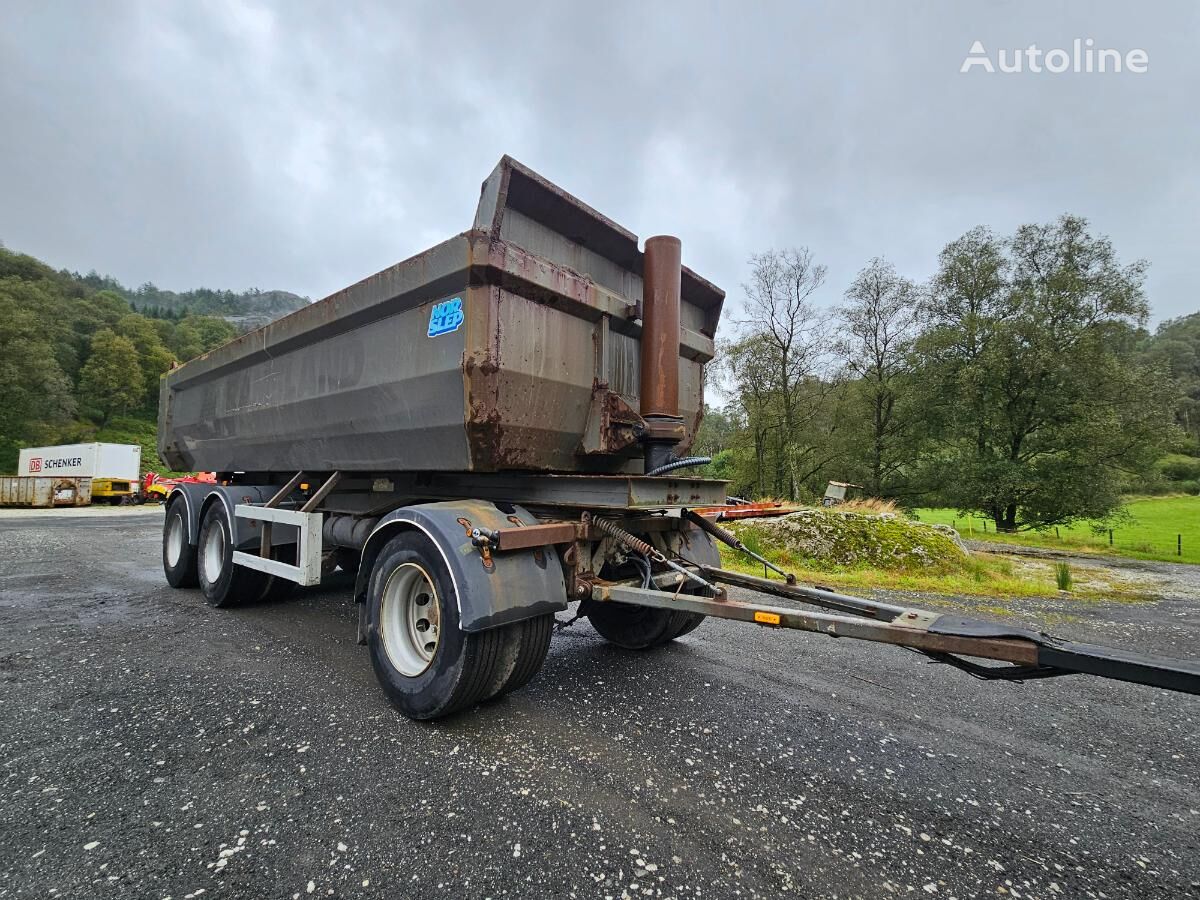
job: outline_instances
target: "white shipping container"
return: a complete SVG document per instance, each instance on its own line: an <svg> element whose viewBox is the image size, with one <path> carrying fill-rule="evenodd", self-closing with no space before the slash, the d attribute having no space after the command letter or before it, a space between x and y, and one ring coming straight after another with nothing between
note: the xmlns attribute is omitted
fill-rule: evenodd
<svg viewBox="0 0 1200 900"><path fill-rule="evenodd" d="M92 443L21 449L19 456L18 474L22 476L79 476L104 479L116 479L137 482L140 476L141 450L139 445Z"/></svg>

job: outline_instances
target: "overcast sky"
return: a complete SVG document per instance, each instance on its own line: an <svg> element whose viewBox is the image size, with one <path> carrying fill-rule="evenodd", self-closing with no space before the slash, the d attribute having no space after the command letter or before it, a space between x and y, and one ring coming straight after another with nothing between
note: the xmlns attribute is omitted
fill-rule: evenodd
<svg viewBox="0 0 1200 900"><path fill-rule="evenodd" d="M0 241L59 267L107 272L128 284L284 289L318 298L469 227L480 183L506 151L641 236L670 232L684 239L684 261L739 300L751 252L806 244L830 269L823 302L834 304L859 268L879 254L916 279L929 276L942 245L979 223L1001 232L1070 211L1113 239L1122 260L1149 259L1148 293L1156 320L1200 309L1194 282L1200 203L1200 8L1195 4L949 2L778 4L479 3L31 3L0 0ZM1070 48L1074 38L1150 57L1146 74L959 73L975 39L994 57L1000 48Z"/></svg>

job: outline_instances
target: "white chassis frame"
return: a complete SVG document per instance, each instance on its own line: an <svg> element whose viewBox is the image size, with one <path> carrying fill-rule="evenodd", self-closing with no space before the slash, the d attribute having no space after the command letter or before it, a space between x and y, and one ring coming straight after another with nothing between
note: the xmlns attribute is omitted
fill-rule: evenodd
<svg viewBox="0 0 1200 900"><path fill-rule="evenodd" d="M303 586L313 586L321 583L323 546L322 542L323 514L319 512L306 513L288 509L237 504L233 513L237 518L283 524L298 528L297 551L297 566L237 550L233 554L233 563L294 582Z"/></svg>

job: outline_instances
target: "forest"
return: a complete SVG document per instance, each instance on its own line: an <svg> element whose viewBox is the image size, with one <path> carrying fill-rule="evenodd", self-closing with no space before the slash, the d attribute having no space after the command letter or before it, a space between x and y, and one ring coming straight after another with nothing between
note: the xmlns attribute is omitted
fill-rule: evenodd
<svg viewBox="0 0 1200 900"><path fill-rule="evenodd" d="M98 440L141 444L146 467L163 469L154 448L160 375L172 367L224 343L237 334L237 328L223 317L200 312L254 314L263 310L254 301L261 292L198 291L185 294L162 292L150 285L131 291L112 278L55 270L37 259L0 247L0 473L15 472L19 447Z"/></svg>
<svg viewBox="0 0 1200 900"><path fill-rule="evenodd" d="M873 259L840 291L826 282L826 270L807 248L767 251L751 258L741 315L722 339L710 382L710 407L694 451L713 457L706 475L728 479L734 495L800 500L819 497L830 479L857 484L864 495L894 500L902 507L949 507L988 518L999 531L1042 529L1079 520L1104 521L1121 514L1123 498L1132 493L1200 492L1200 312L1164 322L1150 332L1145 261L1122 263L1110 241L1078 217L1066 216L1049 223L1024 225L1008 236L979 227L946 244L924 284L906 277L884 258Z"/></svg>

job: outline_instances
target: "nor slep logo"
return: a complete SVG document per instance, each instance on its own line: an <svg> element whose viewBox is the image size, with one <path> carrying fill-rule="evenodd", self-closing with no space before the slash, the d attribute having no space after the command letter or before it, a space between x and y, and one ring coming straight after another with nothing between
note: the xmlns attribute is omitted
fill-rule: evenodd
<svg viewBox="0 0 1200 900"><path fill-rule="evenodd" d="M30 473L42 471L42 457L34 457L29 460L28 468Z"/></svg>
<svg viewBox="0 0 1200 900"><path fill-rule="evenodd" d="M431 312L427 333L429 338L456 331L461 325L464 320L461 297L456 297L435 304Z"/></svg>

